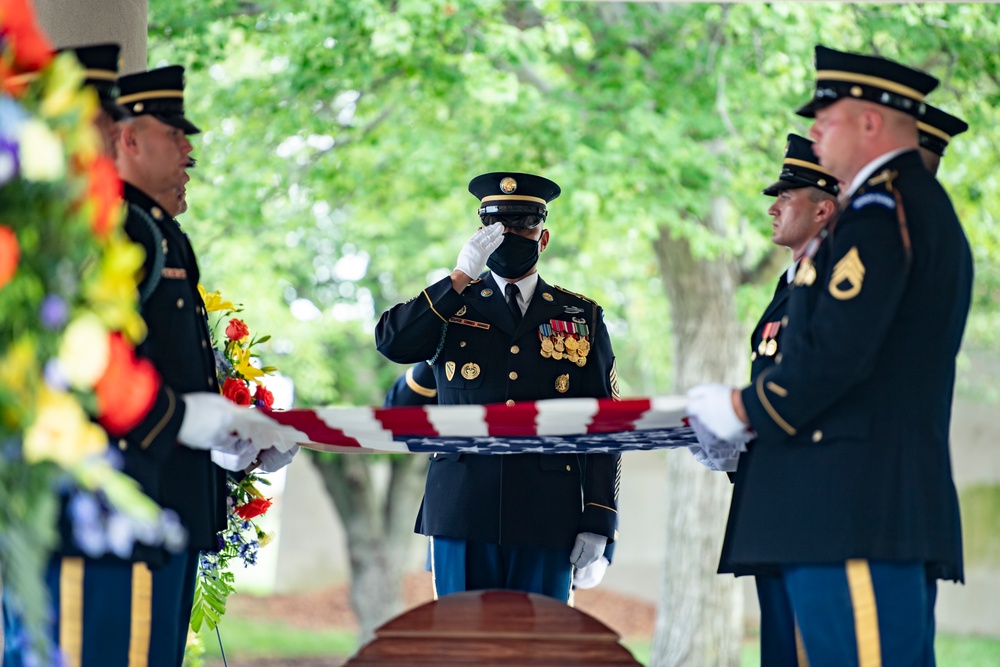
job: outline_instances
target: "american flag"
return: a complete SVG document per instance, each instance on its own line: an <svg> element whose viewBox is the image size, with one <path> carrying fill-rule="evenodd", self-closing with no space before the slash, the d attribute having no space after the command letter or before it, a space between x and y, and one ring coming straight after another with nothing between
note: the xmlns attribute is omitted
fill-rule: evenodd
<svg viewBox="0 0 1000 667"><path fill-rule="evenodd" d="M394 453L451 452L487 454L537 453L590 453L687 447L698 443L685 417L686 398L671 396L619 400L574 398L520 402L512 406L501 404L379 408L369 407L333 407L270 412L270 416L281 424L285 441L316 450L345 453L390 452Z"/></svg>

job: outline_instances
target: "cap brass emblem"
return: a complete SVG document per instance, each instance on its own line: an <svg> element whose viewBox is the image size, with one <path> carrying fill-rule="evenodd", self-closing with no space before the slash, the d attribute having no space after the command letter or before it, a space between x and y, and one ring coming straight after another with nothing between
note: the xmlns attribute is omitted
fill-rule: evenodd
<svg viewBox="0 0 1000 667"><path fill-rule="evenodd" d="M517 187L517 183L515 179L511 177L506 177L500 181L500 188L502 192L506 194L510 194L516 191Z"/></svg>

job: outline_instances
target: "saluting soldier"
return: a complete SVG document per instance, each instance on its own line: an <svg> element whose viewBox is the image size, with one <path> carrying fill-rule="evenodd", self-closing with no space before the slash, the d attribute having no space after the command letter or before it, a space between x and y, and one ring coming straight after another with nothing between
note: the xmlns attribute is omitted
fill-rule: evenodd
<svg viewBox="0 0 1000 667"><path fill-rule="evenodd" d="M538 257L548 245L547 204L561 194L558 184L537 175L497 171L473 178L468 188L479 200L482 226L462 248L453 274L424 289L420 295L383 313L375 331L379 352L396 363L430 362L440 404L505 404L563 397L618 397L614 355L600 306L588 298L546 283L537 272ZM620 454L548 454L484 455L456 453L433 455L415 531L431 537L435 595L489 588L524 590L568 601L573 568L583 568L597 560L615 537ZM489 275L479 277L488 265Z"/></svg>
<svg viewBox="0 0 1000 667"><path fill-rule="evenodd" d="M757 434L738 505L733 506L725 548L731 568L774 569L783 580L787 615L796 622L809 665L933 665L934 611L937 579L963 580L960 519L948 442L956 359L970 306L973 268L969 244L947 195L920 160L917 124L927 114L924 96L938 84L936 78L892 61L816 47L817 84L813 99L797 113L815 119L810 134L822 166L846 185L843 213L809 246L796 271L782 343L782 359L763 371L742 392L720 385L702 385L689 391L689 411L721 439L734 440L749 423Z"/></svg>

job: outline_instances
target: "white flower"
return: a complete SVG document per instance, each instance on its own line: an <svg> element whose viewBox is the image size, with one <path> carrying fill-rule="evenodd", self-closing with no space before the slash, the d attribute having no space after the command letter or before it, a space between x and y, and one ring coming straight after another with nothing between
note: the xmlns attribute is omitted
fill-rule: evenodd
<svg viewBox="0 0 1000 667"><path fill-rule="evenodd" d="M18 138L21 173L26 180L37 181L54 181L62 178L65 174L66 161L62 144L59 138L51 131L45 123L36 119L30 119L21 124Z"/></svg>
<svg viewBox="0 0 1000 667"><path fill-rule="evenodd" d="M92 388L102 376L108 365L110 352L108 332L99 318L92 313L86 313L73 320L68 326L63 337L58 354L61 369L65 372L72 386L81 389Z"/></svg>

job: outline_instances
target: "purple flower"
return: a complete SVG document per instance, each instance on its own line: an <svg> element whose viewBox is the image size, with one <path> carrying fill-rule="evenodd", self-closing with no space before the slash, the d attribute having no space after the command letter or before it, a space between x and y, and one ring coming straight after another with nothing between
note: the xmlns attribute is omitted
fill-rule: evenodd
<svg viewBox="0 0 1000 667"><path fill-rule="evenodd" d="M56 294L49 294L43 300L40 306L39 312L40 322L45 329L52 331L61 329L67 321L69 312L68 307L64 299L60 296Z"/></svg>
<svg viewBox="0 0 1000 667"><path fill-rule="evenodd" d="M63 390L69 387L69 383L68 378L61 364L58 359L53 358L48 360L45 364L43 371L45 383L50 387L57 390Z"/></svg>
<svg viewBox="0 0 1000 667"><path fill-rule="evenodd" d="M125 515L115 512L109 518L107 524L107 542L110 551L120 558L126 558L130 556L135 542L132 528L130 520Z"/></svg>
<svg viewBox="0 0 1000 667"><path fill-rule="evenodd" d="M96 557L103 555L107 550L107 544L105 532L102 520L102 512L99 502L92 494L84 493L78 493L73 496L69 502L69 510L72 523L74 539L79 547L89 556Z"/></svg>
<svg viewBox="0 0 1000 667"><path fill-rule="evenodd" d="M19 173L18 145L12 140L8 140L6 137L0 136L0 186L12 180Z"/></svg>

